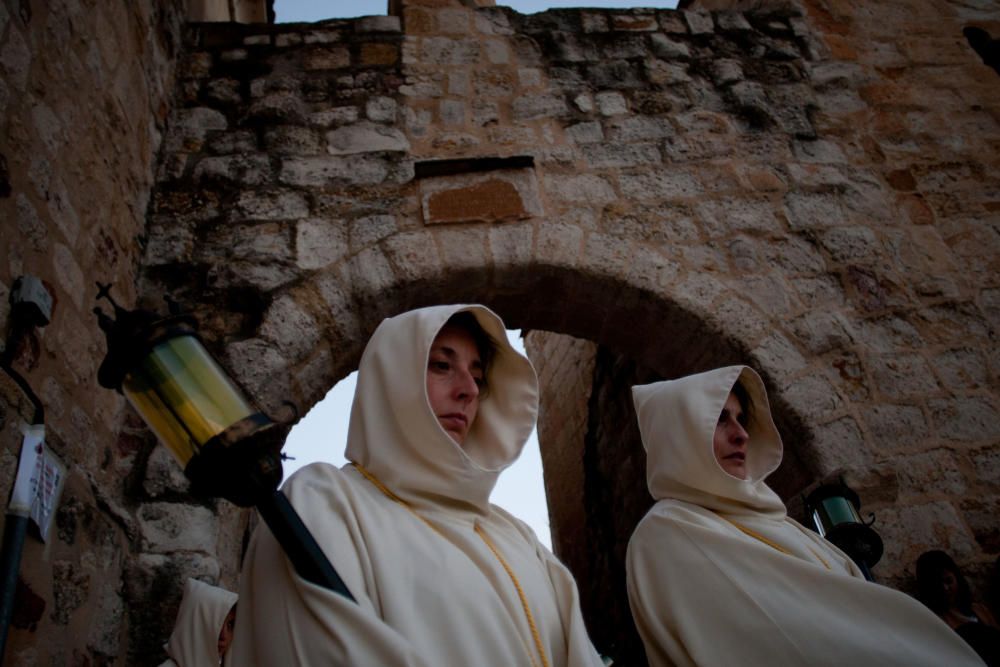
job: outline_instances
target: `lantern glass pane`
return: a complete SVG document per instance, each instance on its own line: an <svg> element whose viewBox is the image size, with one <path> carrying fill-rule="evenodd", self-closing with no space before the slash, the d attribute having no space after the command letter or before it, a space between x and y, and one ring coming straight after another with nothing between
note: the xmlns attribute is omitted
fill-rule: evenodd
<svg viewBox="0 0 1000 667"><path fill-rule="evenodd" d="M820 534L825 536L833 527L843 523L861 523L861 519L854 506L846 497L832 496L820 501L819 506L815 508L813 518L817 526L821 527Z"/></svg>
<svg viewBox="0 0 1000 667"><path fill-rule="evenodd" d="M157 435L178 459L182 466L209 440L236 422L251 415L254 411L229 378L196 338L188 335L169 339L157 345L123 381L123 391Z"/></svg>

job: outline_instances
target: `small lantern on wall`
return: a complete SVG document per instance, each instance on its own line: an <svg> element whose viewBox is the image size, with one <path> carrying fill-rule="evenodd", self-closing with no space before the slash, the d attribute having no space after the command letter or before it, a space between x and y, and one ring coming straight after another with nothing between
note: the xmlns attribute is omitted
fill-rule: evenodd
<svg viewBox="0 0 1000 667"><path fill-rule="evenodd" d="M836 482L824 484L813 490L805 500L806 510L814 525L817 532L849 555L862 571L868 580L873 580L870 569L881 559L883 552L883 541L871 526L874 522L874 515L870 515L869 522L863 521L860 514L860 499L857 493L845 484L842 479Z"/></svg>
<svg viewBox="0 0 1000 667"><path fill-rule="evenodd" d="M283 493L277 489L283 475L280 451L288 429L256 409L202 344L197 332L197 322L192 316L180 314L175 304L170 302L171 315L162 317L150 311L122 309L109 295L110 285L99 285L98 299L106 298L114 307L114 320L97 307L93 309L107 338L107 354L98 371L98 381L103 387L121 392L183 468L195 495L224 498L243 507L255 506L302 578L354 599Z"/></svg>

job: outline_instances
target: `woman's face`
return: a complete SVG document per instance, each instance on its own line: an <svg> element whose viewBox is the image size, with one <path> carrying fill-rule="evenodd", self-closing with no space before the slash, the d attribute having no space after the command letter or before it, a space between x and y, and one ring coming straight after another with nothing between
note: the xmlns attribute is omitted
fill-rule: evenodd
<svg viewBox="0 0 1000 667"><path fill-rule="evenodd" d="M218 638L218 649L220 658L224 656L229 646L232 642L236 616L236 604L231 609L224 620L223 625Z"/></svg>
<svg viewBox="0 0 1000 667"><path fill-rule="evenodd" d="M747 475L746 460L749 436L746 430L747 419L735 394L730 393L719 417L715 430L713 440L713 449L715 457L725 472L740 479L746 479Z"/></svg>
<svg viewBox="0 0 1000 667"><path fill-rule="evenodd" d="M462 445L477 415L480 389L484 383L484 371L477 346L471 334L463 329L446 325L439 332L431 346L426 377L427 393L431 409L442 427L457 444Z"/></svg>

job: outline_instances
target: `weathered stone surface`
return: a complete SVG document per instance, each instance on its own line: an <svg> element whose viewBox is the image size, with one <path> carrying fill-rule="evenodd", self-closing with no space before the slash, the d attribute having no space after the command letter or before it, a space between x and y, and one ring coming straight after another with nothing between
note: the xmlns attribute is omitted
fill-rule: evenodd
<svg viewBox="0 0 1000 667"><path fill-rule="evenodd" d="M299 126L280 126L266 132L264 138L264 144L269 153L280 155L314 155L322 152L322 146L319 135L312 128Z"/></svg>
<svg viewBox="0 0 1000 667"><path fill-rule="evenodd" d="M929 403L932 423L938 436L945 439L963 442L974 441L991 442L1000 436L1000 415L994 406L983 396L970 396L944 399L932 399Z"/></svg>
<svg viewBox="0 0 1000 667"><path fill-rule="evenodd" d="M284 359L294 363L300 361L309 355L320 339L320 330L315 319L302 304L298 303L292 295L287 293L281 295L273 301L264 316L259 329L259 334L261 338L272 343Z"/></svg>
<svg viewBox="0 0 1000 667"><path fill-rule="evenodd" d="M612 141L628 142L645 141L660 139L673 135L675 131L669 120L663 118L647 116L630 116L625 118L616 119L607 125L607 138Z"/></svg>
<svg viewBox="0 0 1000 667"><path fill-rule="evenodd" d="M881 507L877 514L879 530L885 546L883 560L899 569L908 566L924 551L931 549L943 549L959 561L969 558L976 550L975 541L962 525L954 506L948 501L938 501L925 504L905 506L899 508Z"/></svg>
<svg viewBox="0 0 1000 667"><path fill-rule="evenodd" d="M968 491L968 485L961 463L953 453L945 450L934 450L908 456L905 465L901 467L899 473L900 491L914 495L933 494L940 494L952 497L960 497Z"/></svg>
<svg viewBox="0 0 1000 667"><path fill-rule="evenodd" d="M620 179L622 194L634 200L645 201L688 199L703 194L704 188L696 174L686 171L673 170L655 173L632 175L622 175Z"/></svg>
<svg viewBox="0 0 1000 667"><path fill-rule="evenodd" d="M897 399L918 394L925 394L934 392L938 389L938 385L925 360L919 356L911 355L895 355L873 359L872 370L876 384L880 391L890 398Z"/></svg>
<svg viewBox="0 0 1000 667"><path fill-rule="evenodd" d="M792 328L798 338L808 351L813 354L822 354L836 349L845 348L853 342L854 337L853 328L849 321L841 314L820 311L807 314L792 323Z"/></svg>
<svg viewBox="0 0 1000 667"><path fill-rule="evenodd" d="M394 216L388 215L375 215L361 218L351 221L349 229L349 243L351 252L355 253L368 246L381 240L397 231L397 227Z"/></svg>
<svg viewBox="0 0 1000 667"><path fill-rule="evenodd" d="M697 35L711 33L715 30L711 14L703 11L684 11L683 15L691 34Z"/></svg>
<svg viewBox="0 0 1000 667"><path fill-rule="evenodd" d="M566 135L576 143L583 144L603 141L604 137L602 127L600 123L591 121L576 124L566 128Z"/></svg>
<svg viewBox="0 0 1000 667"><path fill-rule="evenodd" d="M476 40L466 39L455 39L443 37L432 37L422 40L420 57L422 62L431 65L465 65L475 63L480 53L480 45Z"/></svg>
<svg viewBox="0 0 1000 667"><path fill-rule="evenodd" d="M297 219L308 216L308 203L302 194L292 191L272 191L268 192L250 191L242 191L239 196L236 205L238 219L251 220L274 220Z"/></svg>
<svg viewBox="0 0 1000 667"><path fill-rule="evenodd" d="M286 398L291 395L282 372L288 367L289 363L271 343L258 339L250 339L233 343L227 346L225 355L227 367L242 387L248 390L253 398L261 402L261 407L267 409L267 404L259 399L269 397L275 397L274 405L280 405L280 398Z"/></svg>
<svg viewBox="0 0 1000 667"><path fill-rule="evenodd" d="M215 110L205 107L177 110L171 118L171 126L174 130L169 134L165 144L165 149L169 151L189 150L198 150L209 132L220 130L225 130L228 126L228 122L223 114Z"/></svg>
<svg viewBox="0 0 1000 667"><path fill-rule="evenodd" d="M974 389L987 386L989 380L988 366L980 353L972 349L961 349L949 350L936 356L931 362L937 377L941 379L946 388L955 391Z"/></svg>
<svg viewBox="0 0 1000 667"><path fill-rule="evenodd" d="M353 123L357 121L359 117L359 112L357 108L352 106L345 106L343 107L338 107L312 113L309 118L311 124L320 127L328 127L336 125L344 125Z"/></svg>
<svg viewBox="0 0 1000 667"><path fill-rule="evenodd" d="M96 612L93 616L87 635L88 646L95 655L107 658L115 658L119 656L121 651L121 641L118 622L124 615L125 609L120 591L108 586L97 595Z"/></svg>
<svg viewBox="0 0 1000 667"><path fill-rule="evenodd" d="M179 551L192 551L210 555L215 552L217 545L216 526L214 514L207 508L175 503L161 503L144 504L139 513L139 522L144 548L147 552L164 554Z"/></svg>
<svg viewBox="0 0 1000 667"><path fill-rule="evenodd" d="M772 203L766 200L745 198L726 198L721 200L709 201L698 204L696 209L707 233L712 237L721 237L737 232L778 232L781 226Z"/></svg>
<svg viewBox="0 0 1000 667"><path fill-rule="evenodd" d="M600 113L604 116L614 116L624 114L628 112L628 105L626 100L621 93L612 91L597 93L595 96L595 102Z"/></svg>
<svg viewBox="0 0 1000 667"><path fill-rule="evenodd" d="M69 621L72 614L86 602L90 591L90 576L84 572L74 563L67 561L60 561L53 563L52 569L54 582L55 602L52 614L52 620L59 625L66 625Z"/></svg>
<svg viewBox="0 0 1000 667"><path fill-rule="evenodd" d="M556 266L574 266L582 251L583 230L575 226L564 224L549 224L540 229L535 248L535 256L537 261L543 264L550 264Z"/></svg>
<svg viewBox="0 0 1000 667"><path fill-rule="evenodd" d="M813 448L821 470L828 474L835 470L851 466L866 467L871 465L871 454L854 419L850 417L843 417L832 422L816 427Z"/></svg>
<svg viewBox="0 0 1000 667"><path fill-rule="evenodd" d="M656 56L667 60L676 59L686 59L690 57L690 50L688 46L682 42L676 41L663 34L657 33L650 36L651 43Z"/></svg>
<svg viewBox="0 0 1000 667"><path fill-rule="evenodd" d="M272 171L269 158L265 155L244 155L239 155L216 157L207 157L199 161L194 168L193 177L195 181L219 182L229 185L262 185L269 182L272 178Z"/></svg>
<svg viewBox="0 0 1000 667"><path fill-rule="evenodd" d="M251 106L247 114L247 119L259 122L275 121L292 124L305 124L308 114L307 107L300 97L288 92L276 92L265 96L255 101Z"/></svg>
<svg viewBox="0 0 1000 667"><path fill-rule="evenodd" d="M583 151L588 165L594 169L635 167L662 163L660 153L655 144L613 144L609 145L597 144L590 144L583 146Z"/></svg>
<svg viewBox="0 0 1000 667"><path fill-rule="evenodd" d="M188 493L190 483L178 462L166 446L158 446L153 448L146 463L145 476L143 480L143 489L150 497L154 499L169 493Z"/></svg>
<svg viewBox="0 0 1000 667"><path fill-rule="evenodd" d="M389 166L382 160L373 156L361 156L348 158L332 157L290 158L282 162L279 180L285 184L308 187L319 187L341 183L352 184L374 184L384 182L389 175Z"/></svg>
<svg viewBox="0 0 1000 667"><path fill-rule="evenodd" d="M572 176L560 177L552 176L546 182L546 190L553 196L564 201L599 205L613 201L616 196L610 184L605 180L596 176Z"/></svg>
<svg viewBox="0 0 1000 667"><path fill-rule="evenodd" d="M296 228L296 247L297 266L307 270L322 268L338 261L347 254L349 246L346 227L341 221L318 218L309 218L300 221Z"/></svg>
<svg viewBox="0 0 1000 667"><path fill-rule="evenodd" d="M488 253L486 229L479 227L452 227L443 229L437 233L438 245L443 271L447 272L454 271L473 270L482 275L481 269L488 265Z"/></svg>
<svg viewBox="0 0 1000 667"><path fill-rule="evenodd" d="M334 70L348 67L351 63L351 56L348 49L340 47L326 48L307 51L304 57L302 66L308 71Z"/></svg>
<svg viewBox="0 0 1000 667"><path fill-rule="evenodd" d="M787 214L789 223L793 230L804 230L830 227L843 224L847 218L839 198L827 194L789 193L785 199Z"/></svg>
<svg viewBox="0 0 1000 667"><path fill-rule="evenodd" d="M380 16L366 16L359 19L354 25L355 32L363 33L378 32L397 33L401 31L401 20L399 16L388 16L384 15Z"/></svg>
<svg viewBox="0 0 1000 667"><path fill-rule="evenodd" d="M333 155L345 155L362 153L388 151L395 152L407 152L410 147L408 140L399 130L362 121L353 125L342 127L327 133L327 151Z"/></svg>
<svg viewBox="0 0 1000 667"><path fill-rule="evenodd" d="M515 99L512 106L514 120L529 120L548 117L556 117L565 115L569 111L565 101L561 96L551 95L528 95Z"/></svg>
<svg viewBox="0 0 1000 667"><path fill-rule="evenodd" d="M799 371L806 366L806 360L790 340L776 332L769 335L759 343L758 347L751 352L751 357L754 361L755 365L780 376L789 376Z"/></svg>

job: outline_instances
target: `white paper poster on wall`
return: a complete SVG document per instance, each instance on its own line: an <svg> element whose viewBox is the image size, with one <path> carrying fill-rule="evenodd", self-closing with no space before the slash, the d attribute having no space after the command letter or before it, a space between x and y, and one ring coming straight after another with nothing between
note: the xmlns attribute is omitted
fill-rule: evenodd
<svg viewBox="0 0 1000 667"><path fill-rule="evenodd" d="M32 425L25 428L17 474L7 513L28 517L36 524L43 542L47 542L52 522L62 489L65 476L65 467L52 452L45 447L44 438L45 434L44 425Z"/></svg>

